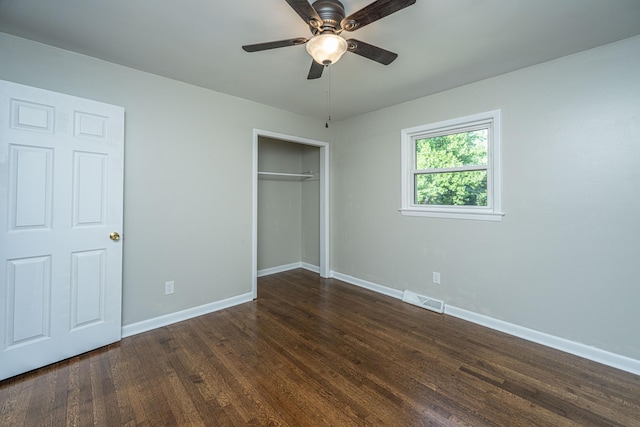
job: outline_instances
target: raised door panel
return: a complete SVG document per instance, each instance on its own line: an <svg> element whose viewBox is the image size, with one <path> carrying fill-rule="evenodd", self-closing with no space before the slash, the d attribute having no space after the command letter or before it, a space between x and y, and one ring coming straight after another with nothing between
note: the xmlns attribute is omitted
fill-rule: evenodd
<svg viewBox="0 0 640 427"><path fill-rule="evenodd" d="M55 109L53 106L36 103L18 99L11 99L11 127L17 129L30 131L34 131L50 133L54 133L54 125Z"/></svg>
<svg viewBox="0 0 640 427"><path fill-rule="evenodd" d="M51 288L51 256L41 256L23 259L7 260L8 273L7 271L5 325L4 335L5 339L5 349L9 349L49 338L50 334Z"/></svg>
<svg viewBox="0 0 640 427"><path fill-rule="evenodd" d="M105 225L105 212L107 200L107 155L82 152L74 152L74 163L73 186L74 191L73 204L73 227Z"/></svg>
<svg viewBox="0 0 640 427"><path fill-rule="evenodd" d="M9 206L10 229L14 231L32 229L50 229L52 218L53 150L48 148L34 147L11 144L9 148L10 199Z"/></svg>
<svg viewBox="0 0 640 427"><path fill-rule="evenodd" d="M106 140L108 136L107 134L109 127L109 121L108 117L101 116L81 111L76 111L74 116L75 132L76 137L102 140Z"/></svg>
<svg viewBox="0 0 640 427"><path fill-rule="evenodd" d="M92 251L72 253L71 274L71 329L83 327L104 321L105 293L105 275L106 271L105 266L106 255L105 250L96 250Z"/></svg>

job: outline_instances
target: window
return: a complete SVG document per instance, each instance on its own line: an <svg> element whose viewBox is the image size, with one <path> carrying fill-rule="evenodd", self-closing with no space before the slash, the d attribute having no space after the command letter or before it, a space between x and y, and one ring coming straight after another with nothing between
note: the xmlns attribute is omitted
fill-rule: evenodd
<svg viewBox="0 0 640 427"><path fill-rule="evenodd" d="M500 210L500 110L489 112L402 130L402 193L403 198L401 212L405 215L500 221L503 215Z"/></svg>

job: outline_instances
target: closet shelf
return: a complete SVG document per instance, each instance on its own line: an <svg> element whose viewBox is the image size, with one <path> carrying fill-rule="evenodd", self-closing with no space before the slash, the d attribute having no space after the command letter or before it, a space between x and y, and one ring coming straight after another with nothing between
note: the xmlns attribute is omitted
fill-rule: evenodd
<svg viewBox="0 0 640 427"><path fill-rule="evenodd" d="M262 172L258 171L258 179L282 180L303 180L313 178L314 174L312 172L302 173L289 173L267 172Z"/></svg>

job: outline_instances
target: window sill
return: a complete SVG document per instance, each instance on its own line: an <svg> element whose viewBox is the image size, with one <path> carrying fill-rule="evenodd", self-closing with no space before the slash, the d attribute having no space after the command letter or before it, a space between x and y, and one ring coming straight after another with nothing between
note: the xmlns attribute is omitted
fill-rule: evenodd
<svg viewBox="0 0 640 427"><path fill-rule="evenodd" d="M418 209L405 209L399 209L403 216L433 217L438 218L472 220L489 221L497 222L502 221L502 217L506 214L502 213L488 212L471 212L449 211L444 210L442 211L437 211Z"/></svg>

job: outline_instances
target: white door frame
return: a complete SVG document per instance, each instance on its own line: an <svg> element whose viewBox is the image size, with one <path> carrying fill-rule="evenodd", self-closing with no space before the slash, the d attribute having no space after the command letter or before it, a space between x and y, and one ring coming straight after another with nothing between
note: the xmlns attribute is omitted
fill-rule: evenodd
<svg viewBox="0 0 640 427"><path fill-rule="evenodd" d="M253 299L257 298L257 258L258 246L257 242L258 230L258 145L259 136L312 146L320 147L320 260L319 273L321 277L328 278L330 274L330 268L329 264L330 256L329 234L330 236L329 216L329 143L322 141L257 129L253 129L252 190L252 287Z"/></svg>

